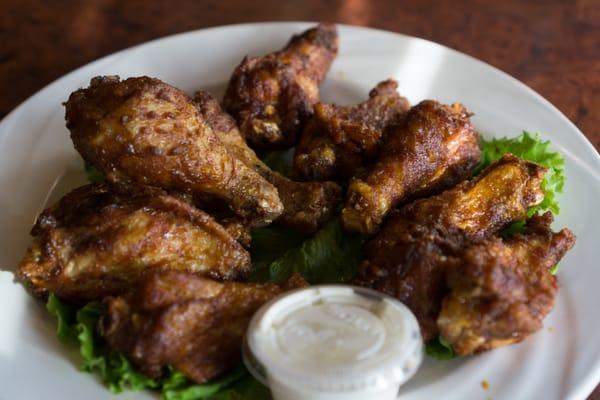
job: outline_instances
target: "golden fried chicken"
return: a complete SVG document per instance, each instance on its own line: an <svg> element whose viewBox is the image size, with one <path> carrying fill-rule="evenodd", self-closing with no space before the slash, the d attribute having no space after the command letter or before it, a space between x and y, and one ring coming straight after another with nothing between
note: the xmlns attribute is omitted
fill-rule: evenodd
<svg viewBox="0 0 600 400"><path fill-rule="evenodd" d="M574 244L575 238L570 230L564 229L557 233L551 232L552 214L548 213L529 219L525 234L518 234L509 239L492 238L468 248L445 273L450 293L444 298L437 322L441 335L459 355L467 355L522 341L541 328L543 319L552 310L557 289L557 281L550 271Z"/></svg>
<svg viewBox="0 0 600 400"><path fill-rule="evenodd" d="M446 293L444 278L448 263L469 244L490 237L512 222L525 219L529 208L541 202L544 196L540 186L546 169L534 163L521 160L511 155L505 155L502 159L489 166L476 177L436 196L416 201L400 209L391 216L380 231L366 246L366 260L361 265L354 283L384 292L397 298L406 304L417 316L424 339L429 340L437 336L437 321L442 299Z"/></svg>
<svg viewBox="0 0 600 400"><path fill-rule="evenodd" d="M252 316L259 307L287 289L307 285L301 277L293 276L284 288L273 284L259 284L226 282L222 283L180 271L163 271L148 273L135 290L122 297L109 298L105 301L108 311L99 321L99 333L106 339L110 349L124 354L145 374L151 377L160 377L167 366L172 366L196 383L204 383L237 365L241 360L241 350L244 334Z"/></svg>
<svg viewBox="0 0 600 400"><path fill-rule="evenodd" d="M246 248L249 248L251 243L251 228L245 221L240 219L236 217L228 217L224 218L215 220L225 229L228 234Z"/></svg>
<svg viewBox="0 0 600 400"><path fill-rule="evenodd" d="M380 155L377 160L368 170L366 176L362 179L356 178L352 180L348 189L346 204L342 212L342 221L347 231L369 234L375 233L385 216L398 204L407 199L441 191L469 177L481 158L477 134L469 119L469 114L461 104L447 106L427 99L411 109L402 123L388 134Z"/></svg>
<svg viewBox="0 0 600 400"><path fill-rule="evenodd" d="M201 193L192 194L175 191L167 191L167 193L178 198L203 211L209 215L231 235L237 241L247 248L250 246L251 238L251 231L253 227L251 222L234 214L229 207L213 197L207 196Z"/></svg>
<svg viewBox="0 0 600 400"><path fill-rule="evenodd" d="M321 24L293 37L284 49L261 57L244 58L234 71L223 99L225 109L236 119L245 138L252 147L267 149L285 149L294 145L306 121L313 114L313 106L319 99L319 84L324 78L337 53L338 43L337 31L334 24Z"/></svg>
<svg viewBox="0 0 600 400"><path fill-rule="evenodd" d="M103 183L83 186L66 195L55 205L45 210L39 217L31 233L35 239L18 268L18 277L37 295L42 296L50 292L65 300L80 303L100 299L107 295L118 294L134 285L145 271L151 269L185 270L220 279L242 279L249 273L251 265L249 253L217 223L208 215L178 198L169 195L157 188L117 185Z"/></svg>
<svg viewBox="0 0 600 400"><path fill-rule="evenodd" d="M333 104L318 103L314 106L315 113L306 126L295 150L293 167L294 175L303 180L344 180L353 176L357 168L366 166L376 158L389 127L399 124L409 108L409 102L397 92L398 83L393 80L386 80L378 84L369 94L369 100L354 106L340 106Z"/></svg>
<svg viewBox="0 0 600 400"><path fill-rule="evenodd" d="M283 208L275 187L241 161L230 154L211 129L207 121L203 120L191 99L177 89L158 80L146 77L130 78L122 81L117 77L98 77L92 79L90 87L73 92L66 104L66 119L75 147L86 161L103 172L108 180L114 182L132 182L190 193L198 193L211 196L226 204L238 215L259 225L269 223L282 213Z"/></svg>
<svg viewBox="0 0 600 400"><path fill-rule="evenodd" d="M200 91L195 94L194 99L201 114L210 125L217 136L229 151L238 159L257 172L278 189L279 196L283 204L284 211L275 222L306 233L313 233L334 215L337 206L341 201L341 189L335 182L299 182L293 181L272 170L259 159L254 152L246 143L239 131L234 119L223 111L215 98L206 92Z"/></svg>

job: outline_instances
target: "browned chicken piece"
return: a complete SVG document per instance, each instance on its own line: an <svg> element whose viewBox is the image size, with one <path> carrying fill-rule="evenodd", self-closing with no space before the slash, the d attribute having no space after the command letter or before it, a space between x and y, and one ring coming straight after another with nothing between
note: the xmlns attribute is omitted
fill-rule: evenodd
<svg viewBox="0 0 600 400"><path fill-rule="evenodd" d="M246 248L250 247L252 225L246 220L236 215L225 205L217 201L214 197L206 196L200 193L192 194L175 191L166 192L176 197L207 213L231 235L236 240Z"/></svg>
<svg viewBox="0 0 600 400"><path fill-rule="evenodd" d="M249 248L251 244L251 227L244 221L236 217L229 217L221 219L217 219L217 221L226 231L229 235L241 244L244 248Z"/></svg>
<svg viewBox="0 0 600 400"><path fill-rule="evenodd" d="M92 79L90 87L73 92L66 104L66 119L75 147L86 161L103 172L108 180L114 182L134 182L183 192L209 195L228 205L236 214L258 225L269 223L282 213L283 207L275 187L241 161L231 155L217 137L207 122L202 119L193 101L177 89L159 80L146 77L130 78L122 81L117 77L99 77Z"/></svg>
<svg viewBox="0 0 600 400"><path fill-rule="evenodd" d="M357 168L364 167L373 161L379 153L382 143L389 128L399 123L409 109L409 102L397 92L398 83L393 80L386 80L378 84L369 94L369 100L354 106L340 106L333 104L319 103L315 105L315 113L306 126L295 150L293 170L295 176L302 180L344 180L353 176Z"/></svg>
<svg viewBox="0 0 600 400"><path fill-rule="evenodd" d="M260 160L241 135L233 118L222 110L216 99L206 92L200 91L195 94L194 99L202 116L211 126L216 135L233 155L258 173L277 188L284 208L283 212L275 222L306 233L313 233L334 215L341 200L341 188L335 182L299 182L293 181L272 170Z"/></svg>
<svg viewBox="0 0 600 400"><path fill-rule="evenodd" d="M338 37L335 24L320 24L315 27L293 37L284 49L261 57L244 58L234 71L224 97L224 108L235 117L245 138L252 147L272 150L289 148L294 145L306 121L313 114L313 105L319 101L319 85L324 78L337 53L338 45Z"/></svg>
<svg viewBox="0 0 600 400"><path fill-rule="evenodd" d="M442 191L469 177L480 159L479 137L469 119L470 115L462 105L458 104L447 106L427 99L411 109L404 120L394 131L388 134L380 155L376 162L369 168L364 179L356 178L352 180L348 189L346 204L342 212L342 222L347 231L368 234L374 234L385 217L397 204L409 199Z"/></svg>
<svg viewBox="0 0 600 400"><path fill-rule="evenodd" d="M484 351L522 341L541 328L543 319L552 310L557 290L557 281L550 271L574 244L575 238L570 230L564 229L557 233L551 232L552 214L548 213L534 217L528 222L526 232L505 240L494 238L468 248L446 272L447 282L450 293L444 298L437 322L441 335L460 356Z"/></svg>
<svg viewBox="0 0 600 400"><path fill-rule="evenodd" d="M250 254L211 217L180 199L169 195L157 188L117 185L103 183L83 186L66 195L55 205L45 210L39 217L31 233L35 239L18 268L18 276L36 295L43 296L50 292L67 301L83 303L119 293L131 287L147 269L161 269L192 271L212 278L229 280L245 278L251 269Z"/></svg>
<svg viewBox="0 0 600 400"><path fill-rule="evenodd" d="M99 333L106 339L110 349L125 354L144 374L155 378L160 377L166 366L172 366L194 382L204 383L237 365L241 360L241 350L244 334L252 316L258 308L288 288L306 286L305 280L294 275L284 288L273 284L259 284L227 282L223 283L178 271L161 271L148 273L135 290L122 297L107 298L107 312L99 321Z"/></svg>
<svg viewBox="0 0 600 400"><path fill-rule="evenodd" d="M275 172L272 171L264 176L278 188L281 199L284 205L284 212L276 221L278 224L289 227L301 232L310 234L315 232L334 216L338 210L337 206L341 203L342 197L342 188L333 182L298 182L290 180Z"/></svg>
<svg viewBox="0 0 600 400"><path fill-rule="evenodd" d="M526 219L529 208L542 202L543 192L540 187L545 171L544 167L506 154L502 159L489 166L476 177L436 196L416 201L395 212L384 225L382 229L366 246L366 260L361 264L355 283L384 292L397 298L408 306L417 316L424 339L429 340L437 337L437 321L442 299L446 293L444 278L448 264L469 244L490 237L514 221Z"/></svg>

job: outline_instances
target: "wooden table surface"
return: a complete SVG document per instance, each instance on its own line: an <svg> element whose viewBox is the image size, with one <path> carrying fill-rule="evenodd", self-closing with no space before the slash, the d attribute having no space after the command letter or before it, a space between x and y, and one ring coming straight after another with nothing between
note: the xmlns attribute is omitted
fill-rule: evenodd
<svg viewBox="0 0 600 400"><path fill-rule="evenodd" d="M600 145L600 0L542 1L505 0L494 2L484 0L454 1L419 0L415 1L383 0L304 0L300 1L264 0L257 2L244 0L186 1L107 0L63 1L0 0L0 117L4 116L21 102L52 81L73 69L112 52L159 37L175 33L218 25L257 21L296 20L321 20L374 27L424 38L446 45L483 60L505 71L535 89L555 105L581 129L598 150ZM600 385L589 399L600 400Z"/></svg>

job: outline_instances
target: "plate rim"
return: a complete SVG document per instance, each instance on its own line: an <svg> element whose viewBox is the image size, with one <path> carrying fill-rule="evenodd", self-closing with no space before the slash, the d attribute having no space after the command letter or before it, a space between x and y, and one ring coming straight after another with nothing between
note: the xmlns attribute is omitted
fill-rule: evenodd
<svg viewBox="0 0 600 400"><path fill-rule="evenodd" d="M319 23L315 21L306 21L291 20L287 21L270 21L226 24L186 31L156 38L119 50L91 61L70 71L47 84L21 102L0 120L0 145L10 130L6 128L26 109L39 99L48 93L62 86L83 70L94 69L112 59L116 59L124 54L145 46L150 46L162 41L175 40L182 37L196 35L204 32L242 28L259 27L279 25L303 25L307 26ZM416 40L452 53L468 60L483 67L500 78L508 81L523 90L565 122L578 135L574 135L583 146L589 154L583 162L590 167L593 174L600 181L600 153L580 129L557 107L531 87L504 71L487 62L448 46L423 38L378 28L346 24L334 23L339 27L349 30L355 30L367 32L375 32L407 40ZM577 399L586 398L600 382L600 359L598 359L582 378L574 383L569 398ZM589 166L590 161L594 164Z"/></svg>

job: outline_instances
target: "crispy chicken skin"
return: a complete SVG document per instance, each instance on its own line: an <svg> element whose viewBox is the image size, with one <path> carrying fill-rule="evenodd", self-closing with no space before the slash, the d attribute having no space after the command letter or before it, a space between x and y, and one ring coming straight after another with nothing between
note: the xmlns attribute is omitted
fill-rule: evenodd
<svg viewBox="0 0 600 400"><path fill-rule="evenodd" d="M234 214L229 207L213 197L205 196L201 193L197 193L193 194L175 191L168 191L167 193L174 196L207 213L220 225L236 240L246 248L250 247L252 225L249 221Z"/></svg>
<svg viewBox="0 0 600 400"><path fill-rule="evenodd" d="M337 205L341 202L341 187L333 182L299 182L293 181L272 170L259 159L241 135L233 118L222 110L216 99L206 92L200 91L195 94L194 99L202 116L211 126L216 135L232 154L250 168L254 170L277 188L284 210L276 222L282 225L307 233L313 233L334 215L337 209Z"/></svg>
<svg viewBox="0 0 600 400"><path fill-rule="evenodd" d="M570 230L564 229L557 233L551 232L552 213L532 217L528 222L525 234L518 234L509 239L492 238L468 248L445 273L450 293L444 298L437 322L441 335L459 355L467 355L522 341L530 335L541 328L543 319L552 310L557 289L557 279L549 271L575 243L575 237Z"/></svg>
<svg viewBox="0 0 600 400"><path fill-rule="evenodd" d="M147 274L136 289L124 296L109 298L105 301L107 312L99 322L99 333L106 339L110 349L124 354L144 373L152 377L159 377L167 366L172 366L197 383L204 383L237 365L241 360L241 349L244 334L252 316L258 308L288 288L306 286L305 281L297 276L292 277L284 288L273 284L259 284L226 282L222 283L180 271L159 271Z"/></svg>
<svg viewBox="0 0 600 400"><path fill-rule="evenodd" d="M505 155L502 159L489 166L476 177L436 196L416 201L395 212L384 225L381 231L365 247L366 260L361 265L354 283L384 292L397 298L406 304L417 315L425 341L437 336L437 321L442 299L446 293L444 278L448 263L468 245L492 236L513 221L526 219L528 208L541 202L544 196L540 186L546 169L534 163L521 160L511 155Z"/></svg>
<svg viewBox="0 0 600 400"><path fill-rule="evenodd" d="M276 188L242 162L230 154L198 112L192 100L179 90L157 79L145 77L130 78L122 81L117 77L99 77L92 79L90 87L73 92L66 104L66 120L75 147L85 160L103 172L110 182L135 182L183 192L208 194L225 203L238 215L258 225L269 223L277 217L283 210Z"/></svg>
<svg viewBox="0 0 600 400"><path fill-rule="evenodd" d="M135 284L145 270L152 269L162 269L191 271L218 279L242 279L249 273L251 265L249 253L217 223L208 215L178 198L168 195L160 189L127 185L102 183L83 186L66 195L55 205L45 210L39 217L31 232L34 240L18 268L18 276L36 295L43 296L50 292L68 301L79 303L100 299L107 295L118 294Z"/></svg>
<svg viewBox="0 0 600 400"><path fill-rule="evenodd" d="M409 102L397 92L398 83L393 80L386 80L378 84L369 94L369 100L354 106L340 106L333 104L317 103L314 114L307 124L295 150L293 170L296 177L302 180L344 180L353 176L357 168L362 167L373 161L378 154L386 133L390 126L397 125L409 109Z"/></svg>
<svg viewBox="0 0 600 400"><path fill-rule="evenodd" d="M241 244L244 248L249 248L251 244L251 228L245 221L240 219L236 217L229 217L217 220L217 221L226 231L229 235Z"/></svg>
<svg viewBox="0 0 600 400"><path fill-rule="evenodd" d="M337 53L338 45L338 37L335 24L320 24L315 27L293 37L284 49L261 57L244 58L234 71L224 97L224 107L236 119L245 138L252 147L272 150L289 148L295 144L305 122L313 114L313 105L319 101L319 85L324 78Z"/></svg>
<svg viewBox="0 0 600 400"><path fill-rule="evenodd" d="M458 104L447 106L431 100L426 100L413 107L408 113L404 121L394 131L389 133L377 160L368 170L366 176L362 179L356 178L352 180L348 189L346 204L342 212L342 221L347 231L368 234L374 234L388 212L403 200L437 192L450 187L470 176L472 170L480 161L479 137L469 119L470 115L462 105Z"/></svg>

